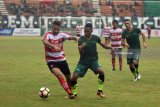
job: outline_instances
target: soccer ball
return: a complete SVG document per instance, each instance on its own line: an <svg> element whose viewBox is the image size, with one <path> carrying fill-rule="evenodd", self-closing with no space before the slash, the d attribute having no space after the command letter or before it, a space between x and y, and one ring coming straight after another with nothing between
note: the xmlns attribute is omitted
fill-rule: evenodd
<svg viewBox="0 0 160 107"><path fill-rule="evenodd" d="M41 89L40 87L39 94L40 97L45 99L46 97L47 99L50 94L50 92L49 88L45 87L42 87Z"/></svg>

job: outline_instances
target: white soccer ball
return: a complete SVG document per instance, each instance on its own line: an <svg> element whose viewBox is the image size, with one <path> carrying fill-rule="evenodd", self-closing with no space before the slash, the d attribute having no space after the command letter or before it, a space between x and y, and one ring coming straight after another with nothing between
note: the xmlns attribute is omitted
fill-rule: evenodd
<svg viewBox="0 0 160 107"><path fill-rule="evenodd" d="M40 87L39 94L40 97L45 99L46 97L47 99L50 94L50 92L49 88L45 87L42 87L41 89Z"/></svg>

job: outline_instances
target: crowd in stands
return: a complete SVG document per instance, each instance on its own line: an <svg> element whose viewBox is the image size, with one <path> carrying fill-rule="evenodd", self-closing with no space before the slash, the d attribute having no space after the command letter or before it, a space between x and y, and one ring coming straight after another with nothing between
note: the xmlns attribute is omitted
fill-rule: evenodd
<svg viewBox="0 0 160 107"><path fill-rule="evenodd" d="M140 11L136 9L140 9L138 7L142 6L143 2L138 2L135 0L126 0L128 1L124 0L118 1L110 0L106 0L104 4L104 0L100 0L100 4L102 7L102 5L106 7L107 10L108 8L111 12L111 14L102 11L105 11L105 9L101 9L101 10L103 14L101 15L112 15L113 17L116 16L143 16L144 13L142 12L141 14L137 14L137 11ZM143 10L143 7L142 8Z"/></svg>
<svg viewBox="0 0 160 107"><path fill-rule="evenodd" d="M41 1L39 0L38 2L35 0L37 2L34 2L34 0L32 0L33 2L31 3L30 1L28 4L27 0L21 0L21 1L17 3L10 1L10 3L6 2L7 9L9 12L9 14L18 15L35 15L40 16L44 15L51 16L93 16L94 10L92 6L92 1L90 0L84 0L81 2L80 2L77 4L72 3L71 0L66 0L59 2L58 0L50 1L51 2Z"/></svg>
<svg viewBox="0 0 160 107"><path fill-rule="evenodd" d="M49 0L46 2L47 0L38 0L40 1L34 0L16 0L12 1L4 0L9 14L14 15L32 15L41 16L45 15L50 16L94 16L94 14L96 11L96 9L93 9L92 0L83 0L79 1L74 0ZM116 2L113 0L99 0L100 6L105 5L107 10L108 9L111 11L111 14L102 11L106 10L101 9L101 15L105 15L106 16L110 15L115 16L121 16L121 14L124 15L123 13L129 13L129 15L133 16L139 16L139 14L137 15L137 11L135 7L139 5L137 1L136 3L136 0L127 0L127 2L123 1L123 0L119 2L117 0ZM105 3L100 2L102 1L105 1ZM15 1L19 1L20 2L15 2ZM28 2L28 1L32 1L33 2ZM76 1L76 3L74 2ZM107 8L108 6L109 8Z"/></svg>

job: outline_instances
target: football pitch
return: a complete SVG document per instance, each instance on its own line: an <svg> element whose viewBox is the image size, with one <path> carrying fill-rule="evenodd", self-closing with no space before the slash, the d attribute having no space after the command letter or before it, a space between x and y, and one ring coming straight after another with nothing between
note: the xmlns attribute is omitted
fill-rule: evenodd
<svg viewBox="0 0 160 107"><path fill-rule="evenodd" d="M111 71L111 58L110 51L104 49L98 45L99 57L99 62L104 70L105 74L106 80L104 84L104 92L106 95L106 99L100 98L96 95L98 83L97 75L94 75L89 69L84 78L80 78L78 81L78 97L72 100L63 98L67 95L66 93L59 84L57 80L50 72L46 64L44 57L44 49L41 40L42 37L4 37L0 36L0 107L159 107L160 105L160 42L160 38L152 38L147 41L148 48L142 50L139 69L141 73L142 77L140 81L136 82L132 82L133 76L130 72L128 67L126 63L126 58L124 54L123 61L123 70L118 72L118 58L116 58L116 65L117 71ZM71 72L73 72L79 59L79 55L77 45L74 41L65 41L64 48ZM39 89L44 86L47 86L50 90L50 95L47 99L43 99L39 97L38 93Z"/></svg>

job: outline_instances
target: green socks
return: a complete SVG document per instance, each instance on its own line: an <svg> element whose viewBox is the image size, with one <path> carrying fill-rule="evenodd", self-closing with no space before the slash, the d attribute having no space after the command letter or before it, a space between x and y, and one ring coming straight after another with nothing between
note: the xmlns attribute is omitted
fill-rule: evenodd
<svg viewBox="0 0 160 107"><path fill-rule="evenodd" d="M98 79L98 84L99 82L98 86L98 90L102 90L103 88L103 84L104 82L102 80Z"/></svg>

